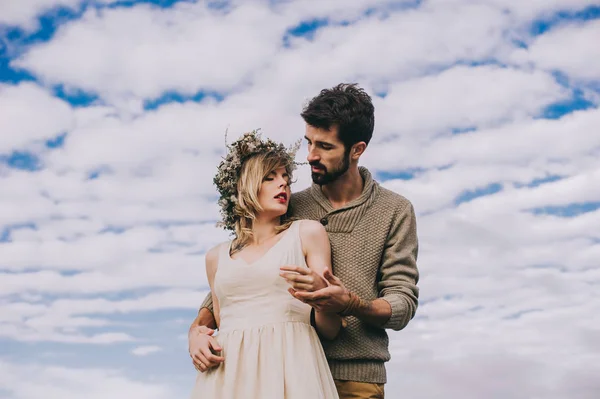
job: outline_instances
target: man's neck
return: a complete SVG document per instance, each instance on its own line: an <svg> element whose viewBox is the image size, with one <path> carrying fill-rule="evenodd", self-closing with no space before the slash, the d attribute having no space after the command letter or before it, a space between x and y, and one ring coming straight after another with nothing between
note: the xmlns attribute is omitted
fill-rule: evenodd
<svg viewBox="0 0 600 399"><path fill-rule="evenodd" d="M321 186L322 191L329 201L334 209L341 208L361 195L364 187L364 181L362 176L361 176L357 165L352 165L345 174L341 176L333 182L326 185Z"/></svg>

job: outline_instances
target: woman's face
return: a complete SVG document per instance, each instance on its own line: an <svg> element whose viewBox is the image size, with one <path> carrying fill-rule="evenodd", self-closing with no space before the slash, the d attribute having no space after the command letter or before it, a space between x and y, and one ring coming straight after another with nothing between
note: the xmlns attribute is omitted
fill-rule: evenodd
<svg viewBox="0 0 600 399"><path fill-rule="evenodd" d="M281 216L287 212L289 201L291 190L290 192L289 181L290 177L285 167L280 167L268 174L263 181L259 190L258 197L259 203L263 210L260 214L267 214L274 217Z"/></svg>

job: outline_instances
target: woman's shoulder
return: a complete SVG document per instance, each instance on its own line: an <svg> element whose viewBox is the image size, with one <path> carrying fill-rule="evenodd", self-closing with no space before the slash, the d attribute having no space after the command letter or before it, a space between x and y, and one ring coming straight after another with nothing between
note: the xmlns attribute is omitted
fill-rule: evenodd
<svg viewBox="0 0 600 399"><path fill-rule="evenodd" d="M305 256L310 252L319 251L323 248L323 244L329 247L329 238L327 232L322 224L316 221L303 219L303 220L298 221L299 225L299 236L303 252Z"/></svg>
<svg viewBox="0 0 600 399"><path fill-rule="evenodd" d="M300 236L303 238L319 238L325 236L326 238L327 233L324 227L320 222L313 220L306 219L302 219L295 222L298 223Z"/></svg>

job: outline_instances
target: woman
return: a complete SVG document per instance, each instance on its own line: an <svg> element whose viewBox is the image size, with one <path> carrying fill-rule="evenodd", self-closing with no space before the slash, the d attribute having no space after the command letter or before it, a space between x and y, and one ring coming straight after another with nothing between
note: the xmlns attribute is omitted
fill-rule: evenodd
<svg viewBox="0 0 600 399"><path fill-rule="evenodd" d="M311 324L311 308L290 295L287 279L294 280L287 272L280 276L280 265L293 265L307 268L320 276L331 267L329 240L324 228L317 222L305 220L293 221L287 219L294 151L268 140L263 142L254 131L231 145L214 181L221 194L220 202L224 227L234 231L235 237L232 241L218 245L206 253L206 271L213 298L213 308L219 331L216 337L223 361L217 368L199 371L191 399L209 398L214 399L296 399L339 398L317 333L326 339L333 339L338 334L341 324L341 316L314 311L314 329ZM320 277L311 282L299 279L295 288L312 290L324 287L327 283Z"/></svg>

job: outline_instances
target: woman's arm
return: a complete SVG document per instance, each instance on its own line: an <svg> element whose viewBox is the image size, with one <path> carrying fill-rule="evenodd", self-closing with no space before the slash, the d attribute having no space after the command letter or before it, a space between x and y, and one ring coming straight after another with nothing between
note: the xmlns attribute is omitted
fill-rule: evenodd
<svg viewBox="0 0 600 399"><path fill-rule="evenodd" d="M300 235L305 256L308 267L322 278L325 270L331 271L331 251L329 239L326 231L320 223L310 220L302 220L300 226ZM320 335L327 339L334 339L339 333L342 323L342 319L337 313L327 313L315 309L315 316L316 328Z"/></svg>
<svg viewBox="0 0 600 399"><path fill-rule="evenodd" d="M219 246L217 246L208 251L206 255L206 270L207 278L211 292L213 307L213 313L217 329L220 324L220 309L218 299L214 293L214 289L213 285L218 263L218 256Z"/></svg>
<svg viewBox="0 0 600 399"><path fill-rule="evenodd" d="M196 368L202 372L217 366L224 361L223 357L215 355L215 352L220 352L221 348L217 342L212 336L215 331L199 324L201 315L199 314L194 323L196 327L190 330L188 337L190 355ZM213 306L214 319L217 327L220 323L218 299L214 293L213 284L218 262L218 246L208 251L205 257L207 278L211 291Z"/></svg>

